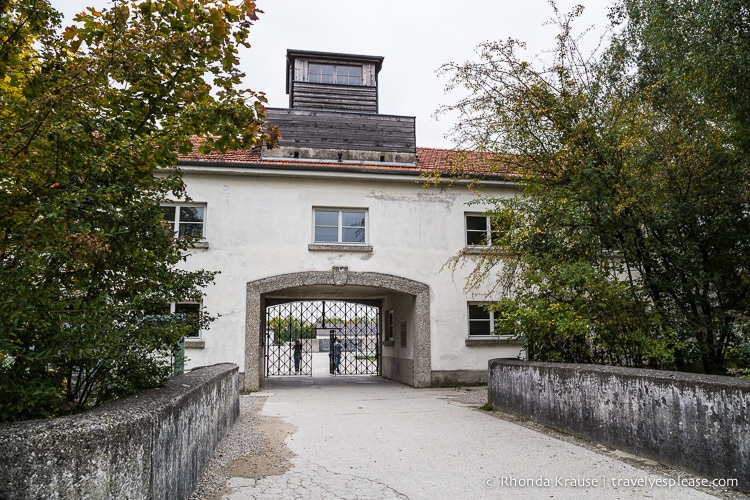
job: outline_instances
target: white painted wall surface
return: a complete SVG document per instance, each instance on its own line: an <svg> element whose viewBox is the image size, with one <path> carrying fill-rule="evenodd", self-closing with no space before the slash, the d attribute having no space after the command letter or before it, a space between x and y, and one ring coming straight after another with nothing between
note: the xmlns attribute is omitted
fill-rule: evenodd
<svg viewBox="0 0 750 500"><path fill-rule="evenodd" d="M423 187L414 177L362 175L355 179L321 173L275 172L269 175L211 174L199 173L186 166L185 180L193 203L207 203L205 229L208 249L194 249L184 268L221 271L207 292L204 305L210 313L219 317L203 335L204 349L187 349L187 368L225 362L237 363L244 372L245 314L245 292L247 282L282 274L309 271L329 271L334 266L346 266L352 272L375 272L395 275L429 285L431 301L431 342L432 370L486 370L488 359L517 356L519 346L465 346L468 335L467 300L482 300L482 294L464 292L463 288L470 265L455 272L444 268L445 263L464 246L464 213L481 211L482 207L466 205L476 197L464 186ZM364 253L311 250L313 207L363 208L368 210L368 244L372 246L372 253ZM485 191L487 195L512 196L512 186L498 186Z"/></svg>

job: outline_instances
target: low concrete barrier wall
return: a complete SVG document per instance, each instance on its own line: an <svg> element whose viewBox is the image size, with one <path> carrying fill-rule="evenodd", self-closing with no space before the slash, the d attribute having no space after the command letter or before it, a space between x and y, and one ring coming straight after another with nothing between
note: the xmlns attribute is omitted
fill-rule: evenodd
<svg viewBox="0 0 750 500"><path fill-rule="evenodd" d="M139 499L188 499L213 451L239 415L238 366L231 364L222 364L195 370L171 380L166 387L152 390L113 402L83 414L52 419L0 424L0 499L93 499L116 498Z"/></svg>
<svg viewBox="0 0 750 500"><path fill-rule="evenodd" d="M494 409L530 419L553 428L666 464L689 470L711 479L737 479L739 488L750 491L750 379L604 366L530 362L500 359L489 361L488 401Z"/></svg>

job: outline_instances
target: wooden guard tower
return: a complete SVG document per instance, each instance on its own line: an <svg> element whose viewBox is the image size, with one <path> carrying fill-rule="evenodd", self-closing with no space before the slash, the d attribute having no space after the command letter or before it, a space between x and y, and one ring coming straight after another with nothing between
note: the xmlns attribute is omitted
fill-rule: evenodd
<svg viewBox="0 0 750 500"><path fill-rule="evenodd" d="M416 164L416 150L415 118L378 114L378 77L383 61L383 57L373 56L291 50L287 51L286 73L286 90L289 95L289 109L271 108L267 109L267 120L280 128L282 137L277 148L262 151L265 158L316 160L342 162L374 162L405 164Z"/></svg>

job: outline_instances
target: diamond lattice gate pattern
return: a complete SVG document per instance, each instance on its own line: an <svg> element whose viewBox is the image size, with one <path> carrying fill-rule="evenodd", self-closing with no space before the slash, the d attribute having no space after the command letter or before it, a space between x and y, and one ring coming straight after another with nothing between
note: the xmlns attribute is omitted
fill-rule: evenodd
<svg viewBox="0 0 750 500"><path fill-rule="evenodd" d="M313 354L327 357L327 370L318 374L335 372L334 342L337 337L340 343L339 374L344 375L380 375L380 349L379 336L381 320L379 307L358 303L338 301L299 301L266 306L265 367L265 376L313 375ZM295 362L295 343L298 339L301 345L296 352L300 362Z"/></svg>

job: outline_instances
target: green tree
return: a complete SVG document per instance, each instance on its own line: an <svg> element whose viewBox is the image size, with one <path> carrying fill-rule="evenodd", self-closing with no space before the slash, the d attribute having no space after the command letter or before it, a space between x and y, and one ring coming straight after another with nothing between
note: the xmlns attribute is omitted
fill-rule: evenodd
<svg viewBox="0 0 750 500"><path fill-rule="evenodd" d="M605 50L583 57L571 26L580 9L564 16L555 9L560 30L553 59L544 66L527 62L519 55L520 41L490 42L480 46L480 61L446 65L453 86L468 88L470 96L447 108L462 113L455 131L465 145L494 153L499 167L512 163L519 174L523 197L492 200L496 208L489 214L503 231L477 262L471 286L491 277L506 295L495 307L506 319L497 328L502 333L523 332L529 353L537 359L675 368L721 373L727 368L725 356L742 330L734 327L750 310L750 212L746 114L736 111L746 87L738 91L739 76L748 70L748 53L734 47L747 47L747 2L740 16L729 16L736 2L625 0L612 13L614 33ZM703 48L709 39L715 40L711 28L729 17L737 21L723 31L728 51L717 63L704 66L720 50ZM678 22L700 11L708 17L687 27ZM715 12L722 3L726 18ZM681 14L663 16L673 8ZM711 71L722 71L716 80Z"/></svg>
<svg viewBox="0 0 750 500"><path fill-rule="evenodd" d="M46 0L0 0L0 190L5 203L0 218L0 288L0 419L9 420L52 416L81 409L164 382L170 373L170 354L182 336L195 329L195 317L165 314L171 302L201 300L203 287L212 280L213 272L186 272L178 268L190 248L190 238L176 239L165 223L160 202L187 198L177 165L177 155L192 148L191 138L201 141L204 151L251 147L265 141L273 146L278 132L264 125L264 95L239 89L238 46L246 44L257 11L253 1L213 0L120 0L102 12L91 8L75 17L76 25L60 31L61 17ZM204 313L198 320L203 326L211 319Z"/></svg>
<svg viewBox="0 0 750 500"><path fill-rule="evenodd" d="M273 330L273 339L276 344L281 344L285 342L290 342L299 339L310 339L316 337L316 331L315 324L308 321L293 318L291 315L287 317L277 317L269 319L269 325Z"/></svg>

